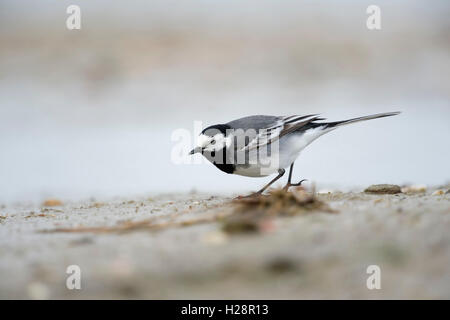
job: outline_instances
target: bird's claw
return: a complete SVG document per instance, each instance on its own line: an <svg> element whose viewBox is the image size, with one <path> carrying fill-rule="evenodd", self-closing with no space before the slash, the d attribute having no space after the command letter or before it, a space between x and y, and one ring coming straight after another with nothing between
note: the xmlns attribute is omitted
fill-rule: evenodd
<svg viewBox="0 0 450 320"><path fill-rule="evenodd" d="M305 179L302 179L300 182L296 183L291 183L285 184L287 185L283 188L286 192L289 188L290 187L295 186L293 187L301 186L302 183L309 180Z"/></svg>

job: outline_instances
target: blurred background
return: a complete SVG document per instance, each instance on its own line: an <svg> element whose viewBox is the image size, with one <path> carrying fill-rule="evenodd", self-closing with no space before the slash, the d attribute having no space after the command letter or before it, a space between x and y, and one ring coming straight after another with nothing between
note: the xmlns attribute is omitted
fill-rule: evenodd
<svg viewBox="0 0 450 320"><path fill-rule="evenodd" d="M193 121L202 121L205 126L253 114L285 115L319 113L333 121L374 113L401 110L400 116L348 126L323 137L307 148L296 163L295 177L313 180L319 188L354 188L374 183L413 183L436 185L449 183L450 93L450 3L446 1L264 1L173 1L169 0L112 2L104 0L41 1L1 0L0 9L0 202L35 201L51 196L69 199L197 190L217 193L240 192L257 189L269 180L226 175L209 164L176 165L171 160L171 151L177 142L171 141L171 133L180 127L193 131ZM381 31L371 31L366 28L367 8L371 3L381 7ZM66 7L75 3L81 7L81 30L68 30Z"/></svg>

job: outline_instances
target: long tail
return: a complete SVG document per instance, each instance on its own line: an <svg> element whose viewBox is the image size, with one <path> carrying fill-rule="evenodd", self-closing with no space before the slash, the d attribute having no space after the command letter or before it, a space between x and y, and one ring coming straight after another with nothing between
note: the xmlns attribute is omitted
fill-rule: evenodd
<svg viewBox="0 0 450 320"><path fill-rule="evenodd" d="M324 128L334 128L340 126L358 122L363 121L375 119L392 116L400 114L402 112L389 112L387 113L383 113L366 116L351 119L347 120L334 122L326 123L326 127Z"/></svg>

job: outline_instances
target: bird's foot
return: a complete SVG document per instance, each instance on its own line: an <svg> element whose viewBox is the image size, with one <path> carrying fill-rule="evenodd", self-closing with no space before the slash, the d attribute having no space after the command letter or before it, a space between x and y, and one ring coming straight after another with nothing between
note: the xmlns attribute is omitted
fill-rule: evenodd
<svg viewBox="0 0 450 320"><path fill-rule="evenodd" d="M296 183L288 183L284 186L286 187L283 187L283 190L288 191L289 188L295 186L293 187L301 186L302 183L309 180L305 179L302 179L300 182Z"/></svg>

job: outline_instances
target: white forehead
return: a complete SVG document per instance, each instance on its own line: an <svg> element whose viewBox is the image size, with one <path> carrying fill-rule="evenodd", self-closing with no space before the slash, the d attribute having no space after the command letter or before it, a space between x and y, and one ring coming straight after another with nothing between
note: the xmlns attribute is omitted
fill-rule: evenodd
<svg viewBox="0 0 450 320"><path fill-rule="evenodd" d="M219 133L212 137L207 135L201 134L198 136L197 141L197 145L200 147L205 147L210 144L213 139L214 139L217 141L219 141L224 138L223 134Z"/></svg>

